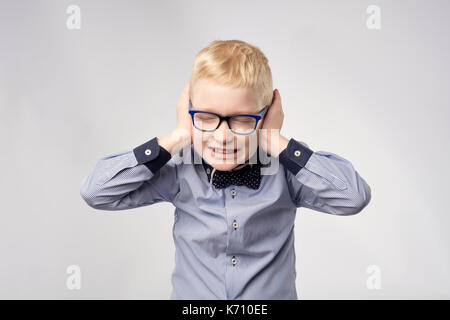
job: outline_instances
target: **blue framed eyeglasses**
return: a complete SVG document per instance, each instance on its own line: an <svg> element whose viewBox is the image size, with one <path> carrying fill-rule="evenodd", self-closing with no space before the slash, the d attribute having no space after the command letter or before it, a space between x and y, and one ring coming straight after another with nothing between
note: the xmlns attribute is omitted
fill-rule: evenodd
<svg viewBox="0 0 450 320"><path fill-rule="evenodd" d="M189 99L189 113L192 118L193 125L195 128L204 132L214 132L221 124L224 120L227 122L230 129L234 134L241 135L247 135L252 134L255 130L259 122L267 110L269 106L265 106L263 110L259 114L255 115L251 114L243 114L228 116L222 116L215 113L205 111L197 110L192 110L192 103Z"/></svg>

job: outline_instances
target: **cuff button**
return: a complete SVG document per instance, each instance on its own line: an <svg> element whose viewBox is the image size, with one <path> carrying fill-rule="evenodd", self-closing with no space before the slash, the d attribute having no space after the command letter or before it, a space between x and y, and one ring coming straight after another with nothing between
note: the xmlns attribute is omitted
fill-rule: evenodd
<svg viewBox="0 0 450 320"><path fill-rule="evenodd" d="M297 157L299 157L301 153L299 150L295 150L294 155Z"/></svg>
<svg viewBox="0 0 450 320"><path fill-rule="evenodd" d="M145 153L148 157L151 153L151 150L150 149L146 149L145 152Z"/></svg>

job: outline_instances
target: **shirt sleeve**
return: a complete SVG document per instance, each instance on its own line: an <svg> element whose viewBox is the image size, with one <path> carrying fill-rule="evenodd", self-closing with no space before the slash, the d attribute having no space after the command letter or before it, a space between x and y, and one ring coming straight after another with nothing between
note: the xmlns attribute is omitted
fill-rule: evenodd
<svg viewBox="0 0 450 320"><path fill-rule="evenodd" d="M101 158L90 172L83 180L80 191L80 195L88 205L96 209L107 210L124 210L149 205L163 201L172 202L175 195L179 192L177 170L177 165L169 152L158 144L156 137L129 151L117 153Z"/></svg>
<svg viewBox="0 0 450 320"><path fill-rule="evenodd" d="M370 202L371 196L371 190L366 181L362 178L349 161L331 152L321 151L314 152L303 142L298 141L294 139L290 139L287 147L280 153L279 158L280 163L285 167L285 173L291 197L297 207L305 207L313 210L336 215L350 215L358 213Z"/></svg>

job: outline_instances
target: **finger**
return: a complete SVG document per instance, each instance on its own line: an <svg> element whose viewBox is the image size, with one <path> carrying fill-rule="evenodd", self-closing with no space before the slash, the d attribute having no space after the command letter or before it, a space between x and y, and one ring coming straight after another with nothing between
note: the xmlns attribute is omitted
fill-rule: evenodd
<svg viewBox="0 0 450 320"><path fill-rule="evenodd" d="M272 114L275 114L280 112L281 106L281 100L279 95L278 90L274 90L274 92L272 102L265 116L266 117L272 117Z"/></svg>
<svg viewBox="0 0 450 320"><path fill-rule="evenodd" d="M281 108L281 97L277 88L276 90L275 88L274 92L272 105L274 105Z"/></svg>
<svg viewBox="0 0 450 320"><path fill-rule="evenodd" d="M178 104L180 106L186 107L187 106L189 102L190 90L189 81L185 86L180 97Z"/></svg>
<svg viewBox="0 0 450 320"><path fill-rule="evenodd" d="M189 80L185 86L184 90L188 92L187 93L188 99L190 96L190 85Z"/></svg>

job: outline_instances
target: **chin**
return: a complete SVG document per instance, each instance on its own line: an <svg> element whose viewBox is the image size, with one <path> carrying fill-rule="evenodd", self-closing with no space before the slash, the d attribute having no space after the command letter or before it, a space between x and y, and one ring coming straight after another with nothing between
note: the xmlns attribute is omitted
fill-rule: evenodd
<svg viewBox="0 0 450 320"><path fill-rule="evenodd" d="M233 162L229 161L231 160L223 161L217 161L217 159L206 156L204 158L208 164L209 164L214 168L221 171L229 171L236 167L238 164L235 158Z"/></svg>
<svg viewBox="0 0 450 320"><path fill-rule="evenodd" d="M211 151L210 152L206 151L203 155L204 160L214 168L217 170L224 171L229 171L233 169L240 164L244 163L246 161L241 158L244 157L245 159L245 153L239 152L236 154L234 158L230 158L226 159L222 158L217 159Z"/></svg>
<svg viewBox="0 0 450 320"><path fill-rule="evenodd" d="M236 167L238 165L236 164L226 164L216 163L212 163L211 166L217 170L222 171L229 171Z"/></svg>

